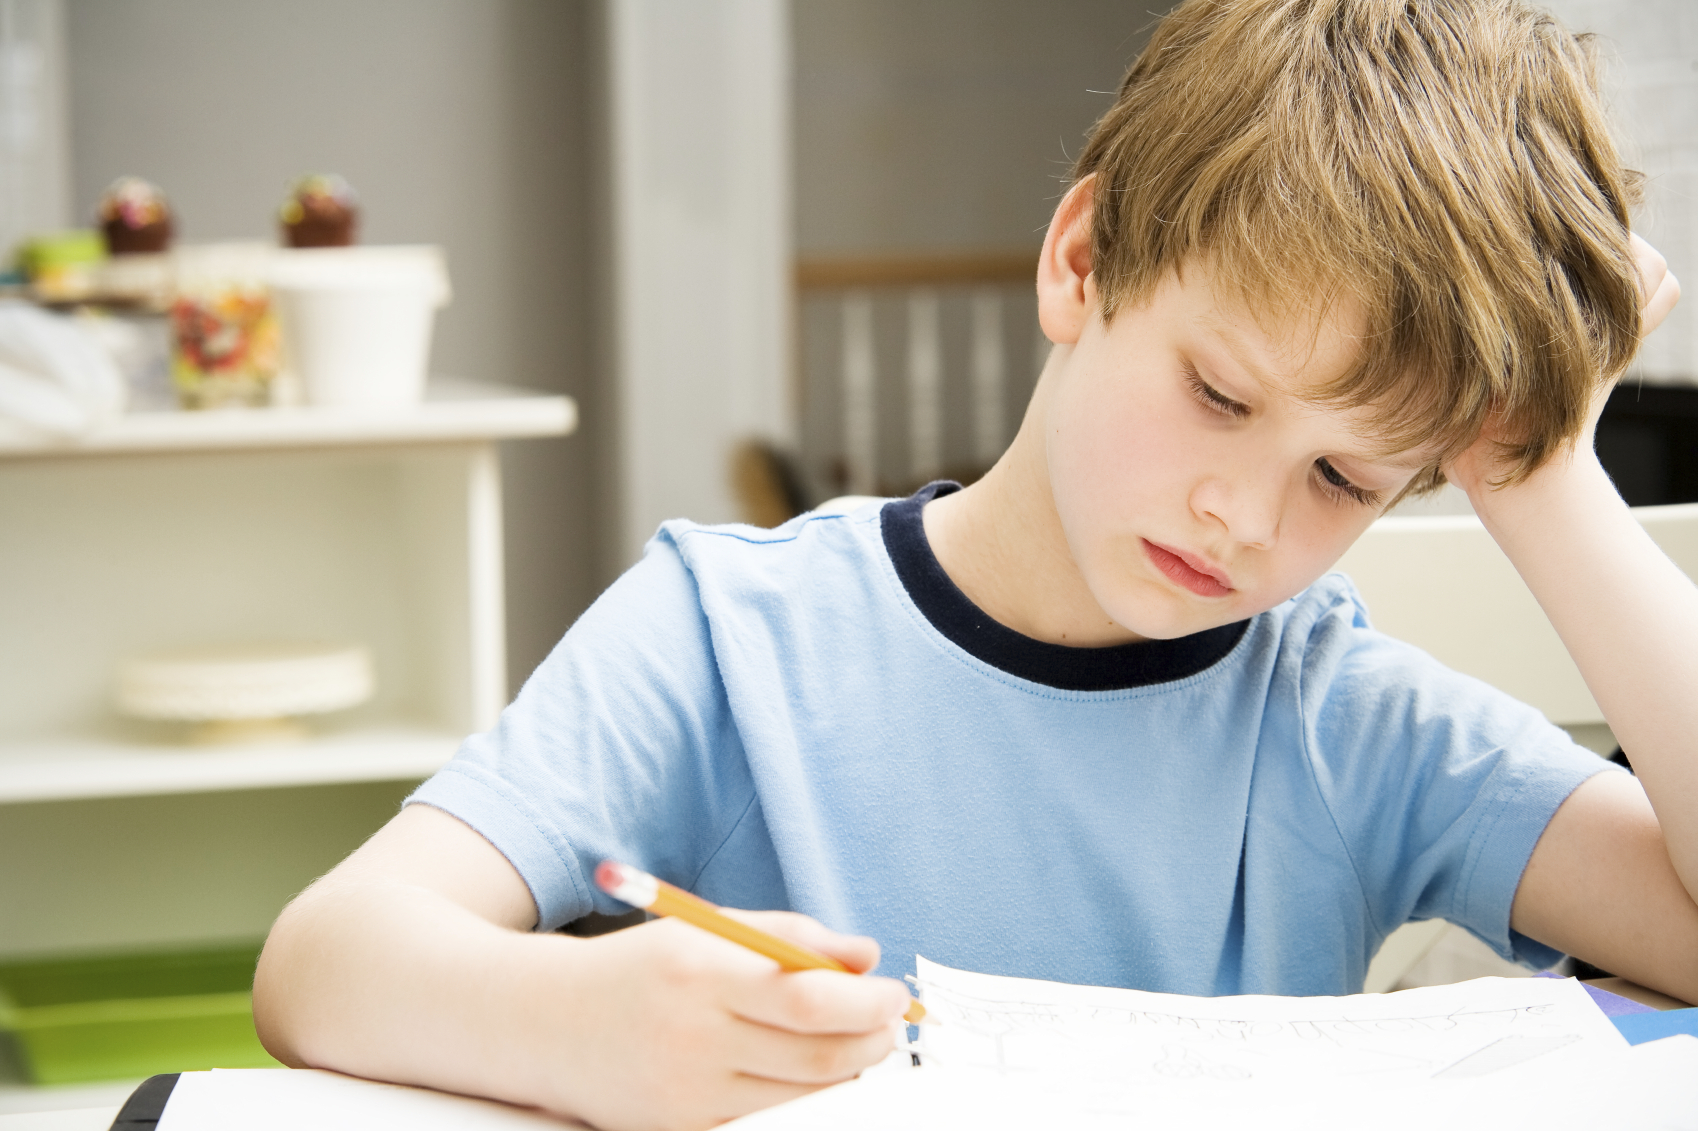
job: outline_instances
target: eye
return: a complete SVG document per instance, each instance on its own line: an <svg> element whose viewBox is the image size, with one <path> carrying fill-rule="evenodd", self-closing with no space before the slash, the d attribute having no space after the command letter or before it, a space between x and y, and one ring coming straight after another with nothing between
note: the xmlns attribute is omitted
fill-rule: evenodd
<svg viewBox="0 0 1698 1131"><path fill-rule="evenodd" d="M1315 460L1315 467L1325 490L1335 498L1346 499L1362 505L1376 507L1380 504L1382 497L1380 492L1366 489L1356 485L1338 471L1325 457Z"/></svg>
<svg viewBox="0 0 1698 1131"><path fill-rule="evenodd" d="M1184 369L1186 384L1193 397L1206 407L1223 415L1239 418L1249 415L1250 407L1228 397L1206 383L1191 363L1185 362Z"/></svg>

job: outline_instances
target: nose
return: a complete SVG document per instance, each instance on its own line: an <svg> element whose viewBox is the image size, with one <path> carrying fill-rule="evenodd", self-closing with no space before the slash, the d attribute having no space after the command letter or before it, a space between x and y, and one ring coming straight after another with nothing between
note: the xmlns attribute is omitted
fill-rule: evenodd
<svg viewBox="0 0 1698 1131"><path fill-rule="evenodd" d="M1199 483L1193 492L1193 508L1200 517L1219 524L1235 543L1249 548L1268 549L1277 543L1282 518L1284 493L1282 478L1270 471L1245 475L1241 478L1210 477Z"/></svg>

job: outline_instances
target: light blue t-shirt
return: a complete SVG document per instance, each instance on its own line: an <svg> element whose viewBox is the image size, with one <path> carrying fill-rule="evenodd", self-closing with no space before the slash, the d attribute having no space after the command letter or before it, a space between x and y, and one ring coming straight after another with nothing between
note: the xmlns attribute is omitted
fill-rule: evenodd
<svg viewBox="0 0 1698 1131"><path fill-rule="evenodd" d="M627 910L592 886L596 863L617 857L723 905L796 910L883 944L882 974L912 973L915 954L975 971L1193 994L1357 992L1383 937L1409 919L1444 918L1466 927L1503 955L1545 966L1559 955L1509 929L1510 902L1535 843L1558 806L1583 779L1608 767L1532 709L1373 630L1351 584L1336 574L1253 620L1180 641L1078 650L1031 641L983 617L948 580L925 544L919 509L935 491L845 516L804 516L773 530L667 522L635 565L581 617L490 732L470 738L453 761L412 796L461 818L505 853L531 888L545 930L589 913Z"/></svg>

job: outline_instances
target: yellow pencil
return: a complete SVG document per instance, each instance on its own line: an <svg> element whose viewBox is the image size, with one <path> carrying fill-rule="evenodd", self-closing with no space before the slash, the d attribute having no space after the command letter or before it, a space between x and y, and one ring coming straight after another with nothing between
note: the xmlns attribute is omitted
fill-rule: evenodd
<svg viewBox="0 0 1698 1131"><path fill-rule="evenodd" d="M612 860L604 860L597 868L595 878L598 886L616 899L658 915L675 917L774 960L785 970L828 969L849 973L848 968L833 958L749 925L723 913L714 905L677 887L632 867ZM925 1007L915 999L903 1016L911 1024L917 1024L927 1017Z"/></svg>

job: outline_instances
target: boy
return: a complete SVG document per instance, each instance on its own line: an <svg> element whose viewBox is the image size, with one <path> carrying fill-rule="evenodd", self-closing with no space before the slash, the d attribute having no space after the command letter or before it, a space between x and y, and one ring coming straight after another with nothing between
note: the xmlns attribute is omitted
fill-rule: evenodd
<svg viewBox="0 0 1698 1131"><path fill-rule="evenodd" d="M1042 328L1055 345L1014 445L979 484L766 530L667 523L638 564L582 617L490 734L479 736L387 828L284 912L256 978L256 1018L268 1046L287 1061L532 1103L606 1127L701 1127L851 1076L889 1050L915 953L976 970L1199 994L1355 992L1382 937L1409 918L1447 917L1519 960L1545 965L1564 950L1683 998L1698 1000L1698 591L1648 542L1590 452L1602 396L1677 294L1658 257L1629 243L1632 182L1610 146L1581 44L1514 0L1190 0L1164 22L1091 139L1046 238L1036 277ZM1388 504L1446 478L1461 487L1552 618L1641 776L1614 772L1528 709L1371 630L1347 580L1323 573ZM888 978L775 971L767 961L671 920L589 940L541 933L610 903L588 879L601 857L618 857L735 908L756 921Z"/></svg>

